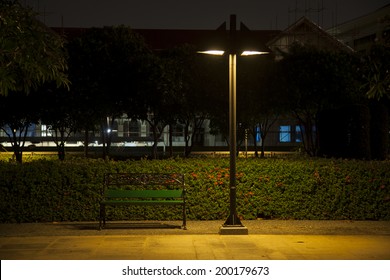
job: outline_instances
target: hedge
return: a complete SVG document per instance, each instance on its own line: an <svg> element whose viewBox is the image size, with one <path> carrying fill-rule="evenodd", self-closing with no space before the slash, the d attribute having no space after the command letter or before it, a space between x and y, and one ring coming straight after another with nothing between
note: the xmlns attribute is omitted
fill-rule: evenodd
<svg viewBox="0 0 390 280"><path fill-rule="evenodd" d="M8 162L0 162L0 223L25 222L94 221L98 219L100 193L105 172L181 172L186 174L186 182L188 193L188 218L194 220L207 220L224 219L228 216L229 202L229 160L224 158L206 158L202 159L183 159L127 161L109 161L85 159L75 159L62 162L46 160L28 162L22 165ZM316 159L241 159L237 160L237 208L239 216L243 219L270 218L277 219L319 219L390 220L390 161L371 161ZM108 212L109 219L179 220L182 216L179 209L164 207L129 207L115 209Z"/></svg>

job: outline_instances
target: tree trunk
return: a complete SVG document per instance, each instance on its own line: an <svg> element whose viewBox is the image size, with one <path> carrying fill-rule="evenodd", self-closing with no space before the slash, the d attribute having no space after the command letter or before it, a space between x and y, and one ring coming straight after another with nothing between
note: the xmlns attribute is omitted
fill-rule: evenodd
<svg viewBox="0 0 390 280"><path fill-rule="evenodd" d="M319 151L318 142L318 137L316 129L317 129L317 124L310 114L304 114L302 118L298 113L295 112L297 118L300 123L301 127L302 142L304 146L305 150L308 155L312 157L317 156Z"/></svg>
<svg viewBox="0 0 390 280"><path fill-rule="evenodd" d="M173 157L173 126L171 123L169 126L169 136L168 134L169 140L169 157Z"/></svg>
<svg viewBox="0 0 390 280"><path fill-rule="evenodd" d="M89 132L86 128L84 135L84 155L86 159L88 157L89 147Z"/></svg>
<svg viewBox="0 0 390 280"><path fill-rule="evenodd" d="M166 125L165 124L161 125L160 130L159 128L159 124L154 123L153 121L147 120L147 121L149 124L153 134L153 143L154 141L152 148L152 157L153 159L157 159L158 157L158 141L161 136Z"/></svg>
<svg viewBox="0 0 390 280"><path fill-rule="evenodd" d="M102 132L103 152L103 158L104 160L108 160L110 152L110 150L112 139L113 130L112 129L115 120L114 116L113 118L112 116L110 124L108 120L107 121L107 125L106 125L103 123L101 127L102 127Z"/></svg>
<svg viewBox="0 0 390 280"><path fill-rule="evenodd" d="M159 138L157 134L157 128L154 128L153 131L153 139L154 141L152 149L152 158L154 159L158 159L158 138Z"/></svg>
<svg viewBox="0 0 390 280"><path fill-rule="evenodd" d="M184 153L184 157L188 157L189 153L189 142L191 138L189 131L189 127L191 122L187 121L185 122L184 131L184 138L185 142Z"/></svg>
<svg viewBox="0 0 390 280"><path fill-rule="evenodd" d="M18 163L22 164L23 153L22 149L18 143L14 143L13 150L14 150L14 154L15 158Z"/></svg>
<svg viewBox="0 0 390 280"><path fill-rule="evenodd" d="M60 136L59 140L57 136L58 130L55 130L55 136L56 134L55 141L57 148L58 159L61 161L63 161L65 158L65 142L67 137L65 137L65 129L59 129Z"/></svg>
<svg viewBox="0 0 390 280"><path fill-rule="evenodd" d="M65 146L64 142L62 142L57 146L58 152L58 157L60 161L66 160L65 159Z"/></svg>
<svg viewBox="0 0 390 280"><path fill-rule="evenodd" d="M261 146L261 158L264 158L265 156L265 141L268 134L268 129L262 129L264 130L260 131L261 141L262 139Z"/></svg>
<svg viewBox="0 0 390 280"><path fill-rule="evenodd" d="M30 125L30 124L24 126L19 133L19 137L17 137L17 129L10 127L12 131L12 145L14 153L15 158L17 162L21 164L22 163L23 155L23 150L27 134L28 128ZM23 137L22 135L23 133Z"/></svg>
<svg viewBox="0 0 390 280"><path fill-rule="evenodd" d="M252 137L253 137L254 147L254 154L255 158L258 158L259 156L258 152L257 139L256 134L257 136L257 129L256 131L257 126L254 126L251 131Z"/></svg>
<svg viewBox="0 0 390 280"><path fill-rule="evenodd" d="M107 132L103 127L102 134L102 152L102 156L104 160L108 160L109 156L109 143L108 139L109 137Z"/></svg>

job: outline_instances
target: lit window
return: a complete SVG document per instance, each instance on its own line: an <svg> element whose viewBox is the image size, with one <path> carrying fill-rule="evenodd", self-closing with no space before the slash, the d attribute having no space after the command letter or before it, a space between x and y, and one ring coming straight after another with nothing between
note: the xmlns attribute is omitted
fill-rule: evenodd
<svg viewBox="0 0 390 280"><path fill-rule="evenodd" d="M140 136L140 132L141 128L140 129L140 124L137 120L133 120L133 119L129 122L128 127L129 125L128 130L129 130L128 135L131 136L136 137Z"/></svg>
<svg viewBox="0 0 390 280"><path fill-rule="evenodd" d="M260 126L256 126L256 142L260 142L261 140L261 133Z"/></svg>
<svg viewBox="0 0 390 280"><path fill-rule="evenodd" d="M295 142L297 143L301 143L302 141L301 127L298 125L296 125L295 130L296 134L295 135Z"/></svg>
<svg viewBox="0 0 390 280"><path fill-rule="evenodd" d="M52 136L52 134L48 127L46 126L48 125L42 124L41 127L41 136L44 137Z"/></svg>
<svg viewBox="0 0 390 280"><path fill-rule="evenodd" d="M291 142L291 126L280 126L279 129L279 141L282 143L287 143Z"/></svg>

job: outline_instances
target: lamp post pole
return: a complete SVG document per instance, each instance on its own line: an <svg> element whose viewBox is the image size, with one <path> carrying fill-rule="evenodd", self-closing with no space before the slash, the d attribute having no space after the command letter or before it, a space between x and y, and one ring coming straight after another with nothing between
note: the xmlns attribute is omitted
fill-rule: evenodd
<svg viewBox="0 0 390 280"><path fill-rule="evenodd" d="M230 36L229 70L229 128L230 162L229 192L230 204L229 211L229 215L227 219L220 229L220 234L248 234L248 229L243 226L237 214L236 207L236 136L236 129L237 131L236 122L236 79L237 75L236 70L237 60L236 37L236 15L230 15Z"/></svg>
<svg viewBox="0 0 390 280"><path fill-rule="evenodd" d="M242 225L237 215L236 208L236 157L237 153L236 146L237 145L236 138L237 135L236 130L237 129L236 124L236 72L237 54L229 54L229 133L230 155L230 172L229 185L230 193L229 191L230 199L230 212L229 216L224 225L225 226L242 226Z"/></svg>
<svg viewBox="0 0 390 280"><path fill-rule="evenodd" d="M230 15L229 48L229 128L230 160L229 195L230 201L229 216L220 229L219 233L228 235L244 235L248 234L248 229L244 226L242 224L237 214L236 207L236 157L237 153L236 148L236 133L237 129L236 122L236 74L237 54L239 50L237 34L236 29L236 15ZM242 56L267 54L270 52L264 51L246 50L241 52ZM226 52L223 50L213 49L215 50L197 51L200 53L214 55L222 55Z"/></svg>

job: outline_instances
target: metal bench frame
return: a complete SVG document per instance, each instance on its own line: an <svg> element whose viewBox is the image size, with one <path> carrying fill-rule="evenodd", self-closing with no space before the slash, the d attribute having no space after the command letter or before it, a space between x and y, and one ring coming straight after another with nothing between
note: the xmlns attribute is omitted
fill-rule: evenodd
<svg viewBox="0 0 390 280"><path fill-rule="evenodd" d="M186 230L186 197L185 178L184 174L174 173L107 173L104 178L104 182L101 195L100 207L99 230L105 227L106 221L106 206L147 205L145 206L160 205L165 205L169 206L176 205L181 205L182 209L183 221L182 228Z"/></svg>

